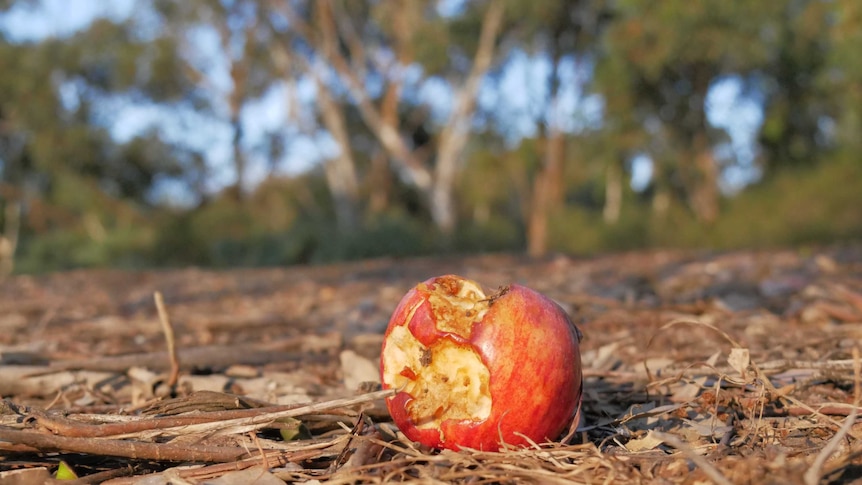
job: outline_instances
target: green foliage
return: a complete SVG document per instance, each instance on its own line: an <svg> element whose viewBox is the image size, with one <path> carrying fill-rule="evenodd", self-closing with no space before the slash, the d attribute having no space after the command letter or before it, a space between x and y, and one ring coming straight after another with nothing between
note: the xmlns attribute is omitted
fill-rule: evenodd
<svg viewBox="0 0 862 485"><path fill-rule="evenodd" d="M360 229L346 233L339 232L334 226L325 227L317 232L317 248L310 259L315 262L322 262L340 260L349 260L387 256L400 257L426 254L435 248L433 232L429 230L430 224L410 218L399 212L377 216L365 224Z"/></svg>
<svg viewBox="0 0 862 485"><path fill-rule="evenodd" d="M520 251L527 247L526 232L548 157L550 96L536 95L529 108L538 131L511 148L505 144L499 117L481 113L458 170L454 187L459 226L453 237L442 237L429 219L430 196L412 185L386 156L362 98L326 69L326 48L342 54L381 116L417 146L415 162L433 172L441 131L417 92L414 77L452 83L470 70L487 1L466 2L461 14L443 18L432 1L286 1L311 28L300 41L274 2L196 0L187 2L141 2L154 22L141 25L144 14L121 22L102 18L71 36L26 43L0 42L0 209L13 199L24 207L17 263L19 273L103 266L132 267L198 265L220 267L285 265L387 256L402 257L440 252ZM549 209L549 250L583 254L651 247L765 247L862 239L862 165L858 160L862 122L862 9L854 0L779 0L772 2L650 0L530 2L504 0L506 9L497 52L525 51L556 64L543 82L551 93L573 75L564 69L576 58L589 77L584 95L602 97L602 123L566 136L554 206ZM358 224L336 224L334 198L346 177L316 167L302 174L269 178L247 195L234 187L217 194L205 189L212 175L202 153L171 144L159 130L146 131L121 144L112 138L108 100L183 109L233 126L233 165L241 174L252 154L237 121L244 105L281 81L298 91L320 82L329 87L350 141L359 190L354 206ZM757 134L762 182L726 198L717 191L719 167L708 157L729 136L708 125L704 103L708 89L725 76L732 76L763 101L764 121ZM636 155L648 155L655 163L653 180L643 194L624 187L619 218L606 221L608 177ZM309 106L296 108L283 132L313 134L326 127L322 112L304 99ZM152 198L161 180L183 180L198 206L181 208ZM189 37L204 30L214 35L225 64L213 67L190 47ZM272 159L291 150L289 139L276 129L270 153L254 152ZM320 28L323 12L332 12L339 33L323 42ZM715 218L704 217L704 197L719 209ZM498 62L489 77L500 80L507 65ZM389 89L403 76L408 80L397 89ZM276 160L264 160L275 172Z"/></svg>
<svg viewBox="0 0 862 485"><path fill-rule="evenodd" d="M724 202L722 217L711 225L700 224L682 204L674 203L661 215L654 213L649 206L627 204L617 224L605 224L598 213L575 207L567 208L553 217L550 246L557 251L578 254L637 249L648 247L704 248L715 249L764 248L856 241L862 239L862 193L859 189L859 182L862 178L862 164L855 158L847 157L822 162L818 169L802 168L786 171Z"/></svg>
<svg viewBox="0 0 862 485"><path fill-rule="evenodd" d="M145 268L152 265L153 261L149 253L154 238L152 228L131 226L112 229L97 239L82 229L59 229L33 236L25 237L21 242L16 261L16 271L20 273L40 273L50 271L98 267L111 267L133 269Z"/></svg>
<svg viewBox="0 0 862 485"><path fill-rule="evenodd" d="M856 156L823 161L817 169L803 168L787 171L749 190L728 202L725 216L714 229L716 237L723 247L766 247L784 244L828 243L832 241L845 241L862 239L862 191L859 186L862 179L862 165Z"/></svg>
<svg viewBox="0 0 862 485"><path fill-rule="evenodd" d="M468 223L460 229L456 237L455 246L456 251L475 253L509 251L520 251L525 245L523 228L515 218L495 216L481 222Z"/></svg>

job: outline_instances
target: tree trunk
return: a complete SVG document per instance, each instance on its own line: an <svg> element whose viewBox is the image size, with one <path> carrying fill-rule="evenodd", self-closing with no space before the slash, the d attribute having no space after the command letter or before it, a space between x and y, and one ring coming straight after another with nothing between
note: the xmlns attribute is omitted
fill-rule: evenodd
<svg viewBox="0 0 862 485"><path fill-rule="evenodd" d="M603 211L603 219L606 224L616 224L619 220L621 212L622 202L622 192L623 184L622 180L623 176L621 168L617 160L613 160L607 167L606 176L606 182L605 201Z"/></svg>
<svg viewBox="0 0 862 485"><path fill-rule="evenodd" d="M359 185L343 110L332 98L327 90L322 87L322 82L318 78L318 97L323 120L327 129L339 145L339 154L334 158L325 162L324 167L327 183L331 193L335 210L337 227L344 232L349 232L357 227L359 215Z"/></svg>
<svg viewBox="0 0 862 485"><path fill-rule="evenodd" d="M547 253L547 234L548 220L550 213L561 206L563 201L563 162L565 158L565 135L560 129L555 115L559 100L559 76L560 52L555 47L552 52L553 69L550 75L550 102L548 108L548 119L542 130L544 140L543 161L542 166L534 181L527 227L527 251L530 256L538 257Z"/></svg>
<svg viewBox="0 0 862 485"><path fill-rule="evenodd" d="M667 216L670 207L671 197L669 191L663 182L662 184L657 184L652 200L651 207L654 216L663 221Z"/></svg>
<svg viewBox="0 0 862 485"><path fill-rule="evenodd" d="M539 257L545 255L547 251L547 231L548 207L547 172L543 169L535 177L532 190L532 196L529 211L527 233L527 251L529 256L534 257Z"/></svg>
<svg viewBox="0 0 862 485"><path fill-rule="evenodd" d="M712 150L706 140L706 134L697 134L693 144L694 170L695 174L693 183L691 185L690 202L697 218L702 222L709 224L714 223L719 214L718 169L713 156Z"/></svg>
<svg viewBox="0 0 862 485"><path fill-rule="evenodd" d="M242 149L243 133L241 114L246 89L247 69L240 61L234 61L230 70L233 87L228 99L230 124L233 131L232 144L234 169L236 173L233 189L233 196L238 200L244 199L246 163L245 155Z"/></svg>
<svg viewBox="0 0 862 485"><path fill-rule="evenodd" d="M4 213L4 223L3 232L0 236L0 278L10 275L14 270L15 255L18 243L20 228L21 205L19 201L15 200L7 201Z"/></svg>
<svg viewBox="0 0 862 485"><path fill-rule="evenodd" d="M538 257L547 253L547 230L550 213L559 208L562 203L563 195L562 183L563 169L563 161L565 157L565 135L553 125L546 129L549 133L546 138L542 168L534 180L528 220L527 235L527 249L529 256Z"/></svg>
<svg viewBox="0 0 862 485"><path fill-rule="evenodd" d="M390 170L387 164L387 154L381 149L376 150L371 159L371 165L368 186L370 190L369 203L369 211L374 214L381 214L389 208L392 188L392 179Z"/></svg>
<svg viewBox="0 0 862 485"><path fill-rule="evenodd" d="M563 181L564 173L564 163L566 156L566 135L557 127L551 126L550 133L546 141L545 160L546 171L548 175L545 188L548 192L548 201L551 209L557 208L563 203L564 193L564 185Z"/></svg>
<svg viewBox="0 0 862 485"><path fill-rule="evenodd" d="M243 135L243 130L237 107L237 112L231 116L231 124L233 131L232 147L233 149L233 160L234 168L236 173L235 180L231 195L237 200L242 200L244 197L245 173L245 156L241 146Z"/></svg>
<svg viewBox="0 0 862 485"><path fill-rule="evenodd" d="M496 39L502 24L504 9L502 2L491 2L483 19L479 42L470 72L459 91L455 94L455 104L451 115L440 136L437 157L435 161L435 175L431 192L431 215L435 223L444 235L451 235L457 225L453 193L455 178L460 158L468 141L471 128L470 124L475 108L476 99L481 79L491 66L494 54Z"/></svg>
<svg viewBox="0 0 862 485"><path fill-rule="evenodd" d="M232 90L228 96L229 118L233 133L232 144L234 169L236 173L232 194L238 202L244 200L245 196L246 158L242 146L244 135L241 116L242 108L248 95L248 78L253 51L255 26L245 28L244 34L245 40L243 55L238 59L231 59L230 74L232 85ZM231 35L228 28L229 19L225 18L220 26L221 44L225 52L230 52Z"/></svg>

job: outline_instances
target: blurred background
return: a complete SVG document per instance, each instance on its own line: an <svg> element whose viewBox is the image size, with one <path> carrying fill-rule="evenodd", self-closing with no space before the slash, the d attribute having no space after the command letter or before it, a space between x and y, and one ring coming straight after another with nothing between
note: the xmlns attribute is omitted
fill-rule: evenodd
<svg viewBox="0 0 862 485"><path fill-rule="evenodd" d="M0 272L30 273L81 267L254 266L327 262L370 257L498 251L585 254L643 248L761 248L847 242L862 239L862 7L857 0L773 0L766 2L614 0L553 1L503 0L0 0Z"/></svg>

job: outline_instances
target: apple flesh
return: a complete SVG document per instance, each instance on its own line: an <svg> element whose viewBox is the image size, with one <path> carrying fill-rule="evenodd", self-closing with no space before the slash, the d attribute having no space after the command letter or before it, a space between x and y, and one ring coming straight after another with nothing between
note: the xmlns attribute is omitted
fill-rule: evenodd
<svg viewBox="0 0 862 485"><path fill-rule="evenodd" d="M579 344L580 333L562 309L550 299L526 287L512 284L487 297L477 282L453 275L446 275L427 280L410 290L402 299L391 318L384 339L381 357L381 379L383 387L398 391L385 402L394 422L407 438L431 447L457 450L466 448L495 451L506 445L522 446L555 440L571 422L577 423L581 400L582 378Z"/></svg>

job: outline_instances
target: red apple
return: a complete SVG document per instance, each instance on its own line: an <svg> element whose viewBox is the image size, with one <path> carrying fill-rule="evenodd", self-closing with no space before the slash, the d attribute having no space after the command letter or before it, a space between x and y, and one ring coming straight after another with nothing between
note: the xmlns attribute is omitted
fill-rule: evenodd
<svg viewBox="0 0 862 485"><path fill-rule="evenodd" d="M454 275L446 275L427 280L409 291L402 299L391 318L384 339L381 358L382 386L398 390L386 403L395 424L410 439L434 448L498 450L503 444L521 446L554 440L575 419L580 409L582 385L579 332L563 310L550 299L526 287L512 284L487 297L476 282Z"/></svg>

